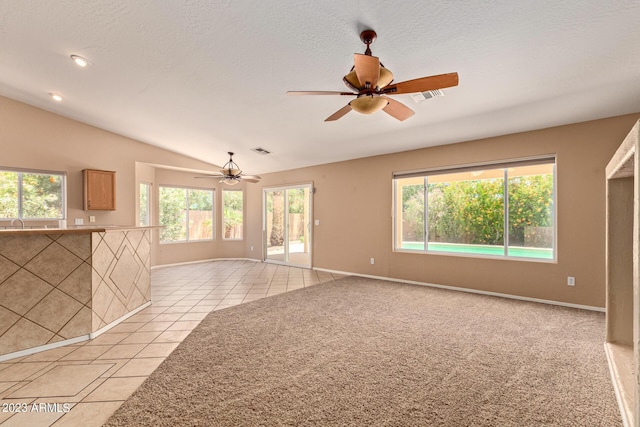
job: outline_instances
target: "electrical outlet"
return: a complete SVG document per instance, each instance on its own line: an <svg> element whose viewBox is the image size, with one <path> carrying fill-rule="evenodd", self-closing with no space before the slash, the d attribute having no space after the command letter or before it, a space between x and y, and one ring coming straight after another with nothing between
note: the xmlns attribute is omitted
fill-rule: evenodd
<svg viewBox="0 0 640 427"><path fill-rule="evenodd" d="M95 216L91 215L90 217L89 215L89 222L91 223L95 223L96 219Z"/></svg>
<svg viewBox="0 0 640 427"><path fill-rule="evenodd" d="M374 258L370 258L370 264L373 265L375 264L375 260Z"/></svg>
<svg viewBox="0 0 640 427"><path fill-rule="evenodd" d="M254 246L251 246L250 249L252 252L254 250Z"/></svg>
<svg viewBox="0 0 640 427"><path fill-rule="evenodd" d="M575 286L575 277L569 276L567 280L567 285L570 286Z"/></svg>

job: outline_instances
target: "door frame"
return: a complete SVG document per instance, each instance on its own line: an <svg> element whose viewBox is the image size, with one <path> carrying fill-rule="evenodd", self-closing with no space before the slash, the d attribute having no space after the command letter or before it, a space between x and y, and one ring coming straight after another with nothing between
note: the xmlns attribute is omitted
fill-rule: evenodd
<svg viewBox="0 0 640 427"><path fill-rule="evenodd" d="M262 190L262 262L305 268L311 269L313 266L313 216L313 197L315 190L312 181L295 184L291 184L278 186L264 187ZM309 264L296 264L289 262L270 259L267 258L267 210L267 192L272 191L283 191L285 195L285 207L288 207L286 202L287 198L286 194L286 190L295 189L300 188L308 188L309 192L309 203L305 208L309 210L307 227L308 237ZM285 215L284 225L286 235L288 235L288 215ZM285 254L288 254L288 241L285 247Z"/></svg>

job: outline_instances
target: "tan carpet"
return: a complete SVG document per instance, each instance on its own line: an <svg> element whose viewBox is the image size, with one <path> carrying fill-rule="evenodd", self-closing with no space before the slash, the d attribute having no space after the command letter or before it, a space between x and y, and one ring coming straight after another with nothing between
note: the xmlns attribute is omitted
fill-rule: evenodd
<svg viewBox="0 0 640 427"><path fill-rule="evenodd" d="M107 426L346 426L621 426L621 422L603 350L604 314L498 298L360 278L350 277L210 313L108 422Z"/></svg>

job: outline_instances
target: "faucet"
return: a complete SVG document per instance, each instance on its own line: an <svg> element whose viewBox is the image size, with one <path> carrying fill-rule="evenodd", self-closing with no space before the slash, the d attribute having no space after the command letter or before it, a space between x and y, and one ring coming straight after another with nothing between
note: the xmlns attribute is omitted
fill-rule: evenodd
<svg viewBox="0 0 640 427"><path fill-rule="evenodd" d="M15 221L19 221L21 224L21 228L24 229L25 227L24 221L22 219L16 218L11 221L10 225L13 226Z"/></svg>

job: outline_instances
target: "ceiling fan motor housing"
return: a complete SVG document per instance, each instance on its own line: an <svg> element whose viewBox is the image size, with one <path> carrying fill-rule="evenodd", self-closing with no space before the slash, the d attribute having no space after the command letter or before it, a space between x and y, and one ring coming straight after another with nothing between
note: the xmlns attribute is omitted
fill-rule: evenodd
<svg viewBox="0 0 640 427"><path fill-rule="evenodd" d="M351 70L348 74L344 76L343 81L349 89L359 92L365 88L359 81L355 70ZM381 65L380 68L380 72L377 85L377 88L384 88L392 82L394 77L392 72L386 68Z"/></svg>

